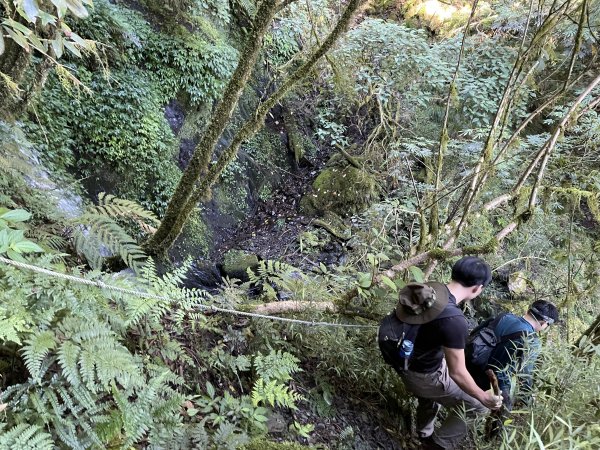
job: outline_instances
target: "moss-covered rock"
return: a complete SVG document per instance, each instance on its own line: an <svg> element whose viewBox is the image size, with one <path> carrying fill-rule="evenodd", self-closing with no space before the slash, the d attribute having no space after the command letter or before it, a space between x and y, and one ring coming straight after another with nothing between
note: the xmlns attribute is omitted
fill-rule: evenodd
<svg viewBox="0 0 600 450"><path fill-rule="evenodd" d="M244 280L248 280L247 272L247 268L254 269L259 265L258 257L254 254L248 253L242 250L235 249L229 251L225 254L222 268L224 273L229 277Z"/></svg>
<svg viewBox="0 0 600 450"><path fill-rule="evenodd" d="M522 271L517 271L510 274L508 278L508 284L507 286L510 293L513 297L519 297L527 293L528 287L528 278L526 274Z"/></svg>
<svg viewBox="0 0 600 450"><path fill-rule="evenodd" d="M317 219L312 222L313 225L324 229L337 238L345 241L350 239L352 235L350 227L346 225L340 216L330 211L326 211L321 219Z"/></svg>
<svg viewBox="0 0 600 450"><path fill-rule="evenodd" d="M312 190L301 202L301 207L306 214L333 212L344 217L363 211L379 196L379 190L375 177L364 170L351 166L347 166L342 168L338 167L327 168L313 181Z"/></svg>

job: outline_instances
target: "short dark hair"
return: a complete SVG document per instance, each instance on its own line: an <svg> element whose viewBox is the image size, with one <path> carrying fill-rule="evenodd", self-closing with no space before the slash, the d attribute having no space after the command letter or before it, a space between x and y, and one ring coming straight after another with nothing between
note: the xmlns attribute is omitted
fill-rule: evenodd
<svg viewBox="0 0 600 450"><path fill-rule="evenodd" d="M530 307L528 312L539 321L545 321L550 324L555 323L559 320L558 311L555 305L550 302L543 300L538 300L533 303Z"/></svg>
<svg viewBox="0 0 600 450"><path fill-rule="evenodd" d="M485 287L490 283L492 277L489 265L483 259L473 256L467 256L460 259L453 265L451 278L465 287L471 287L481 285Z"/></svg>

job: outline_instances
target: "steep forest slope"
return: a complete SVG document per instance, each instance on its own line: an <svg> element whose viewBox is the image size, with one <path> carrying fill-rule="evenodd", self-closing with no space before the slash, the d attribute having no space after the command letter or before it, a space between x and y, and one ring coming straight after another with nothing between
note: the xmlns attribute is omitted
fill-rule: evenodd
<svg viewBox="0 0 600 450"><path fill-rule="evenodd" d="M0 4L0 449L258 448L385 449L419 448L414 432L414 400L380 356L375 340L378 321L394 307L398 290L410 281L448 280L450 267L459 255L483 256L493 269L493 284L464 311L474 323L501 311L523 313L533 300L546 299L557 304L562 321L542 338L543 349L535 377L535 400L513 412L500 436L490 441L474 430L465 446L474 449L593 449L599 447L600 245L600 61L600 5L598 0L551 2L400 0L349 1L201 0L56 1L14 0Z"/></svg>

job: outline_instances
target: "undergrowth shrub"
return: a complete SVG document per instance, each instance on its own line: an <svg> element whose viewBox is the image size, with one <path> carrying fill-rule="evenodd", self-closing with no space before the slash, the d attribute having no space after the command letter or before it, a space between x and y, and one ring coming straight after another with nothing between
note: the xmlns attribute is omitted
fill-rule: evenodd
<svg viewBox="0 0 600 450"><path fill-rule="evenodd" d="M600 387L597 378L600 349L587 343L582 344L583 351L579 353L575 352L573 347L565 344L560 345L560 341L544 347L538 369L534 372L534 399L531 405L515 409L506 421L501 437L490 443L478 439L475 443L479 449L499 449L503 450L516 449L532 450L541 448L566 450L599 448L600 442L600 427L598 423L598 400L600 396Z"/></svg>
<svg viewBox="0 0 600 450"><path fill-rule="evenodd" d="M30 136L35 139L45 159L59 169L70 169L87 179L88 185L101 186L100 190L109 189L121 197L133 199L148 208L160 213L164 210L179 174L175 161L175 139L163 115L160 96L155 88L138 69L112 72L109 80L99 73L92 73L80 67L77 75L94 93L66 93L58 78L51 76L43 94L35 107L37 122L29 123Z"/></svg>
<svg viewBox="0 0 600 450"><path fill-rule="evenodd" d="M168 358L147 358L132 346L128 334L137 334L150 324L158 324L169 309L175 315L181 310L180 322L199 300L198 294L176 288L181 276L180 271L160 279L151 263L145 273L147 292L169 297L173 300L158 300L113 293L108 295L97 288L4 265L0 266L1 303L0 352L3 356L1 402L7 404L8 415L3 416L0 426L3 430L0 448L33 448L34 443L52 443L41 448L53 448L57 445L73 448L128 448L143 439L158 443L166 443L178 436L182 421L179 411L184 399L181 388L183 379L168 368ZM55 256L47 254L33 260L43 268L56 269L52 262ZM134 288L132 281L125 279L113 280L109 283ZM99 279L100 273L90 273L86 279ZM184 357L180 350L175 358Z"/></svg>

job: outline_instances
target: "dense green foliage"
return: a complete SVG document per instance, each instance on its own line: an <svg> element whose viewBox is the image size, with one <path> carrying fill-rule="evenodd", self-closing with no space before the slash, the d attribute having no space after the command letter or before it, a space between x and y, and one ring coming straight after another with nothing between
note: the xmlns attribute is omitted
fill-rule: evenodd
<svg viewBox="0 0 600 450"><path fill-rule="evenodd" d="M177 153L176 140L163 113L164 105L174 98L181 98L194 107L213 100L218 96L232 70L236 52L222 42L222 37L216 30L208 37L203 34L190 34L184 27L175 35L158 33L138 14L116 5L100 2L89 19L73 24L82 34L106 41L106 35L111 37L110 47L103 48L101 58L87 61L74 60L74 74L87 90L70 87L62 77L52 76L33 109L34 113L28 125L31 137L38 142L44 159L57 169L73 171L79 176L91 179L93 184L101 186L124 198L132 199L157 212L162 213L178 177L178 170L175 164Z"/></svg>
<svg viewBox="0 0 600 450"><path fill-rule="evenodd" d="M226 167L208 202L194 210L176 250L198 257L218 247L206 215L217 210L248 234L262 232L244 221L253 210L249 200L262 201L261 220L274 222L272 233L289 237L280 260L259 261L253 253L246 283L228 279L210 292L184 289L192 262L173 268L170 261L151 261L142 250L143 241L154 234L181 174L177 165L180 143L194 147L236 66L239 47L257 10L253 1L147 0L136 5L100 0L86 19L65 18L62 40L85 38L93 52L66 51L20 123L0 122L0 257L55 271L43 274L0 262L0 448L182 448L297 448L304 443L337 450L374 446L364 425L382 430L407 449L415 446L411 434L414 403L395 374L383 364L374 342L377 320L394 306L397 290L409 280L448 279L452 250L483 253L493 269L493 282L465 313L476 320L507 309L520 314L533 299L551 299L559 308L562 322L542 337L543 349L534 387L535 401L514 411L497 441L487 442L474 430L465 449L598 449L599 348L589 337L572 346L600 314L600 234L599 90L597 53L600 4L595 0L572 0L552 10L543 2L534 2L530 21L528 5L500 0L479 5L468 28L470 3L451 5L438 1L372 2L337 45L268 115L268 126L243 143L242 155ZM279 12L264 40L253 75L219 142L220 150L229 146L231 137L323 40L341 13L336 1L295 2ZM20 2L24 31L10 21L0 24L5 41L36 48L31 64L38 69L46 58L37 47L40 14L26 22L36 3ZM281 181L294 194L281 200L320 216L287 224L289 207L281 213L273 197ZM75 218L64 216L55 196L72 188L88 194ZM237 315L261 307L279 308L304 324ZM308 151L294 157L300 171L289 177L282 146L292 149L292 131ZM372 326L368 328L338 328L333 322ZM509 198L491 208L484 205L505 195ZM134 272L104 273L127 265ZM309 185L302 203L294 196ZM281 107L297 122L289 126ZM177 113L166 118L166 105ZM309 326L323 320L332 326Z"/></svg>

